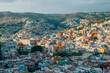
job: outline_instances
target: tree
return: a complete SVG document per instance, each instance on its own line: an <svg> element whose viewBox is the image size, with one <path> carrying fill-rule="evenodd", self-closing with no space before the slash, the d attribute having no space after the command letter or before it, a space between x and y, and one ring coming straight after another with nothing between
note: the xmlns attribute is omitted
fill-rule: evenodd
<svg viewBox="0 0 110 73"><path fill-rule="evenodd" d="M31 52L39 51L42 52L43 51L43 47L41 46L34 46L31 48Z"/></svg>
<svg viewBox="0 0 110 73"><path fill-rule="evenodd" d="M82 52L78 51L80 52L76 52L72 53L72 55L77 56L81 56L82 54Z"/></svg>
<svg viewBox="0 0 110 73"><path fill-rule="evenodd" d="M34 66L35 70L40 70L41 68L39 66L39 62L36 62Z"/></svg>
<svg viewBox="0 0 110 73"><path fill-rule="evenodd" d="M0 43L0 60L2 60L2 56L1 45L1 41Z"/></svg>
<svg viewBox="0 0 110 73"><path fill-rule="evenodd" d="M29 72L33 72L36 71L32 68L29 68L28 70Z"/></svg>
<svg viewBox="0 0 110 73"><path fill-rule="evenodd" d="M18 48L20 49L17 49L18 54L21 55L28 55L28 51L26 49L25 52L22 48Z"/></svg>
<svg viewBox="0 0 110 73"><path fill-rule="evenodd" d="M94 51L94 55L99 55L100 53L99 54L98 49L95 49Z"/></svg>
<svg viewBox="0 0 110 73"><path fill-rule="evenodd" d="M19 48L17 50L18 54L21 55L27 55L28 53L28 51L24 49L24 44L22 43L20 43L18 44Z"/></svg>
<svg viewBox="0 0 110 73"><path fill-rule="evenodd" d="M60 52L56 53L52 56L61 56L62 57L69 56L69 53L67 52Z"/></svg>
<svg viewBox="0 0 110 73"><path fill-rule="evenodd" d="M18 54L21 55L23 54L23 50L19 48L20 49L17 49Z"/></svg>
<svg viewBox="0 0 110 73"><path fill-rule="evenodd" d="M92 39L96 40L99 38L95 37Z"/></svg>
<svg viewBox="0 0 110 73"><path fill-rule="evenodd" d="M8 64L6 62L5 67L5 68L9 68Z"/></svg>
<svg viewBox="0 0 110 73"><path fill-rule="evenodd" d="M92 22L90 22L89 21L88 26L91 26Z"/></svg>

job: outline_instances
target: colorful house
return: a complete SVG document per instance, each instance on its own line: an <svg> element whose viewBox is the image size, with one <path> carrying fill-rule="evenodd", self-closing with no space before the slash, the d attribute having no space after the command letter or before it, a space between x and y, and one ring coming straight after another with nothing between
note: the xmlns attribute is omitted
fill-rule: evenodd
<svg viewBox="0 0 110 73"><path fill-rule="evenodd" d="M105 48L106 49L102 48L100 49L100 53L107 53L107 49Z"/></svg>
<svg viewBox="0 0 110 73"><path fill-rule="evenodd" d="M57 56L56 56L52 59L54 59L54 63L58 63L58 61L61 61L61 57Z"/></svg>

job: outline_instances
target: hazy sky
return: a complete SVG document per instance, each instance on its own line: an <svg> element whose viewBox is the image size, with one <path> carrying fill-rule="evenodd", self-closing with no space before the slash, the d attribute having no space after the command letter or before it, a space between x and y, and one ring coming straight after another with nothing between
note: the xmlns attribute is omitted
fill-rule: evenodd
<svg viewBox="0 0 110 73"><path fill-rule="evenodd" d="M47 13L45 14L50 13L67 13L82 12L97 12L110 11L110 0L0 0L0 11L5 11L20 12L30 12L43 13Z"/></svg>

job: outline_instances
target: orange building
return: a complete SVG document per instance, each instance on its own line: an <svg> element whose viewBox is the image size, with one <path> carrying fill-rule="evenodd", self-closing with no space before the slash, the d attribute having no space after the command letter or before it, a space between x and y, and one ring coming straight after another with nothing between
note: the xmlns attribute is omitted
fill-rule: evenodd
<svg viewBox="0 0 110 73"><path fill-rule="evenodd" d="M98 37L97 34L94 34L93 37Z"/></svg>
<svg viewBox="0 0 110 73"><path fill-rule="evenodd" d="M57 42L57 46L61 46L61 44L58 40Z"/></svg>
<svg viewBox="0 0 110 73"><path fill-rule="evenodd" d="M84 40L85 42L89 42L91 40L89 38L85 38Z"/></svg>
<svg viewBox="0 0 110 73"><path fill-rule="evenodd" d="M74 66L77 64L73 63L70 65Z"/></svg>
<svg viewBox="0 0 110 73"><path fill-rule="evenodd" d="M94 37L92 38L97 37L98 37L99 32L98 34L98 32L93 32L95 33L91 33L91 37Z"/></svg>
<svg viewBox="0 0 110 73"><path fill-rule="evenodd" d="M36 45L39 45L39 42L36 42Z"/></svg>

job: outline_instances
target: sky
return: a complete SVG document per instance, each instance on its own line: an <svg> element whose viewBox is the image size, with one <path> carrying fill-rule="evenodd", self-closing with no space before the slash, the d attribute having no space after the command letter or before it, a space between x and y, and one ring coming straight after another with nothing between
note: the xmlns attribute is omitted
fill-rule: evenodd
<svg viewBox="0 0 110 73"><path fill-rule="evenodd" d="M66 14L80 12L101 12L110 11L110 0L0 0L0 12L3 11L19 12L33 12L37 13L52 14Z"/></svg>

